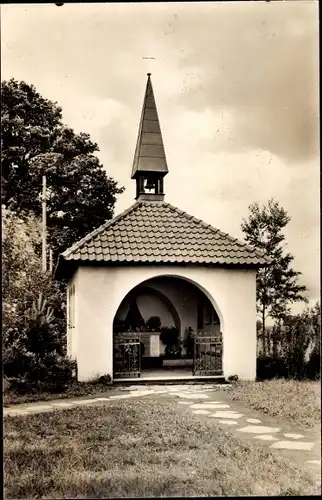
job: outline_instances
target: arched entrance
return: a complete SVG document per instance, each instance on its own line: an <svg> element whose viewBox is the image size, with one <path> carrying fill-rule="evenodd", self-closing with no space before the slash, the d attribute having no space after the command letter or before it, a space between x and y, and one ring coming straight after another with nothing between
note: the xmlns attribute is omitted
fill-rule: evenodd
<svg viewBox="0 0 322 500"><path fill-rule="evenodd" d="M191 376L211 376L222 375L222 345L221 322L217 313L211 302L204 292L194 284L182 278L167 275L157 277L144 281L127 293L118 308L113 321L113 370L115 378L124 377L129 378L142 376L147 377L163 376L167 378Z"/></svg>

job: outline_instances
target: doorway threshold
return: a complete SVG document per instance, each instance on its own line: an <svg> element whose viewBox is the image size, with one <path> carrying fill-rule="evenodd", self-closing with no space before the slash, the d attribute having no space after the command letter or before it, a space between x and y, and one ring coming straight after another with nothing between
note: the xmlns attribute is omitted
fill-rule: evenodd
<svg viewBox="0 0 322 500"><path fill-rule="evenodd" d="M192 375L191 372L186 374L178 373L162 373L158 373L158 371L154 371L148 374L142 373L140 377L128 377L117 378L113 379L113 384L120 384L129 382L132 384L144 384L152 382L155 383L171 383L184 382L191 383L204 381L206 382L227 383L223 375Z"/></svg>

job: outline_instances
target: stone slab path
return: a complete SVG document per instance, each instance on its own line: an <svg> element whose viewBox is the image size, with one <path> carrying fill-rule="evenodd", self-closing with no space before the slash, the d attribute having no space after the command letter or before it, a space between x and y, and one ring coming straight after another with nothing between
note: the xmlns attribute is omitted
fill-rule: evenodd
<svg viewBox="0 0 322 500"><path fill-rule="evenodd" d="M240 438L250 441L256 441L270 448L270 450L283 455L309 469L314 476L317 483L321 485L321 435L320 428L303 430L294 424L274 418L247 408L232 400L222 386L207 383L198 385L149 385L145 386L139 385L120 387L99 397L92 396L85 398L74 398L44 402L15 405L4 409L4 416L27 415L80 406L106 403L110 404L114 401L145 397L153 398L157 396L171 400L176 400L178 407L199 417L217 422L220 426L231 429Z"/></svg>

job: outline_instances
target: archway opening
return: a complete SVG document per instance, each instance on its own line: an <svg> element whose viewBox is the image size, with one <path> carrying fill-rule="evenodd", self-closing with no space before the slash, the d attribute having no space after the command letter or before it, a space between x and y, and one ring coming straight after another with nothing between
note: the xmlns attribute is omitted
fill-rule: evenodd
<svg viewBox="0 0 322 500"><path fill-rule="evenodd" d="M123 299L115 315L113 325L114 351L114 377L162 377L166 378L189 377L193 375L206 376L222 375L222 346L221 323L218 315L210 300L200 288L185 279L174 276L159 276L143 282L131 290Z"/></svg>

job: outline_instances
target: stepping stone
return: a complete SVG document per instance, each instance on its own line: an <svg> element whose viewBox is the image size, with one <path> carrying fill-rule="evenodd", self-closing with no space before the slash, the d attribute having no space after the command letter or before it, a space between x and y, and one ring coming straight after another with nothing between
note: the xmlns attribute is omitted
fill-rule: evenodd
<svg viewBox="0 0 322 500"><path fill-rule="evenodd" d="M321 460L308 460L307 463L318 465L321 465Z"/></svg>
<svg viewBox="0 0 322 500"><path fill-rule="evenodd" d="M74 405L76 403L74 402L68 402L70 403L62 402L58 402L56 403L52 403L51 406L56 407L70 407Z"/></svg>
<svg viewBox="0 0 322 500"><path fill-rule="evenodd" d="M253 418L249 418L245 420L249 423L256 424L261 423L261 420Z"/></svg>
<svg viewBox="0 0 322 500"><path fill-rule="evenodd" d="M230 406L225 404L209 403L200 403L198 404L192 404L191 408L198 409L209 409L209 408L214 410L217 409L221 409L230 408Z"/></svg>
<svg viewBox="0 0 322 500"><path fill-rule="evenodd" d="M189 391L189 388L181 386L170 386L172 387L168 387L167 390L169 392L177 392L182 391L180 392L185 392Z"/></svg>
<svg viewBox="0 0 322 500"><path fill-rule="evenodd" d="M207 414L211 413L209 411L200 409L201 410L195 410L191 413L198 414Z"/></svg>
<svg viewBox="0 0 322 500"><path fill-rule="evenodd" d="M150 392L153 394L163 394L169 392L166 390L154 390Z"/></svg>
<svg viewBox="0 0 322 500"><path fill-rule="evenodd" d="M74 400L73 405L83 405L90 404L96 401L92 399L89 400L83 400L75 401Z"/></svg>
<svg viewBox="0 0 322 500"><path fill-rule="evenodd" d="M210 417L215 418L234 419L238 419L242 417L244 415L242 414L225 411L218 411L211 415L210 416Z"/></svg>
<svg viewBox="0 0 322 500"><path fill-rule="evenodd" d="M50 411L52 410L52 406L48 404L49 405L40 405L27 407L23 410L30 412L37 412Z"/></svg>
<svg viewBox="0 0 322 500"><path fill-rule="evenodd" d="M48 411L52 411L52 406L48 404L49 405L44 405L38 406L34 409L37 411L44 412Z"/></svg>
<svg viewBox="0 0 322 500"><path fill-rule="evenodd" d="M268 434L262 434L264 435L254 436L254 438L263 440L264 441L277 441L277 438L272 435Z"/></svg>
<svg viewBox="0 0 322 500"><path fill-rule="evenodd" d="M291 439L300 439L305 437L304 435L298 434L289 433L285 433L284 435L283 433L284 437Z"/></svg>
<svg viewBox="0 0 322 500"><path fill-rule="evenodd" d="M132 396L129 394L127 395L118 395L110 396L110 399L128 399Z"/></svg>
<svg viewBox="0 0 322 500"><path fill-rule="evenodd" d="M309 442L304 442L284 441L277 441L277 442L271 445L271 448L283 449L298 450L302 450L309 451L313 448L314 444L315 443Z"/></svg>
<svg viewBox="0 0 322 500"><path fill-rule="evenodd" d="M246 433L262 434L267 433L267 434L271 433L275 433L281 430L279 429L281 428L276 428L265 426L251 425L249 426L248 426L238 429L238 431Z"/></svg>
<svg viewBox="0 0 322 500"><path fill-rule="evenodd" d="M219 420L219 423L229 425L229 426L233 425L237 425L237 422L230 420Z"/></svg>
<svg viewBox="0 0 322 500"><path fill-rule="evenodd" d="M128 395L130 397L138 397L143 396L150 395L155 393L155 391L148 390L144 391L140 390L142 391L139 391L133 392Z"/></svg>
<svg viewBox="0 0 322 500"><path fill-rule="evenodd" d="M208 395L204 394L193 394L175 393L171 393L174 395L182 398L191 399L205 399L209 397Z"/></svg>
<svg viewBox="0 0 322 500"><path fill-rule="evenodd" d="M51 405L42 406L38 405L40 406L28 407L24 408L23 412L24 411L25 411L29 413L40 413L44 411L51 411L52 409Z"/></svg>

